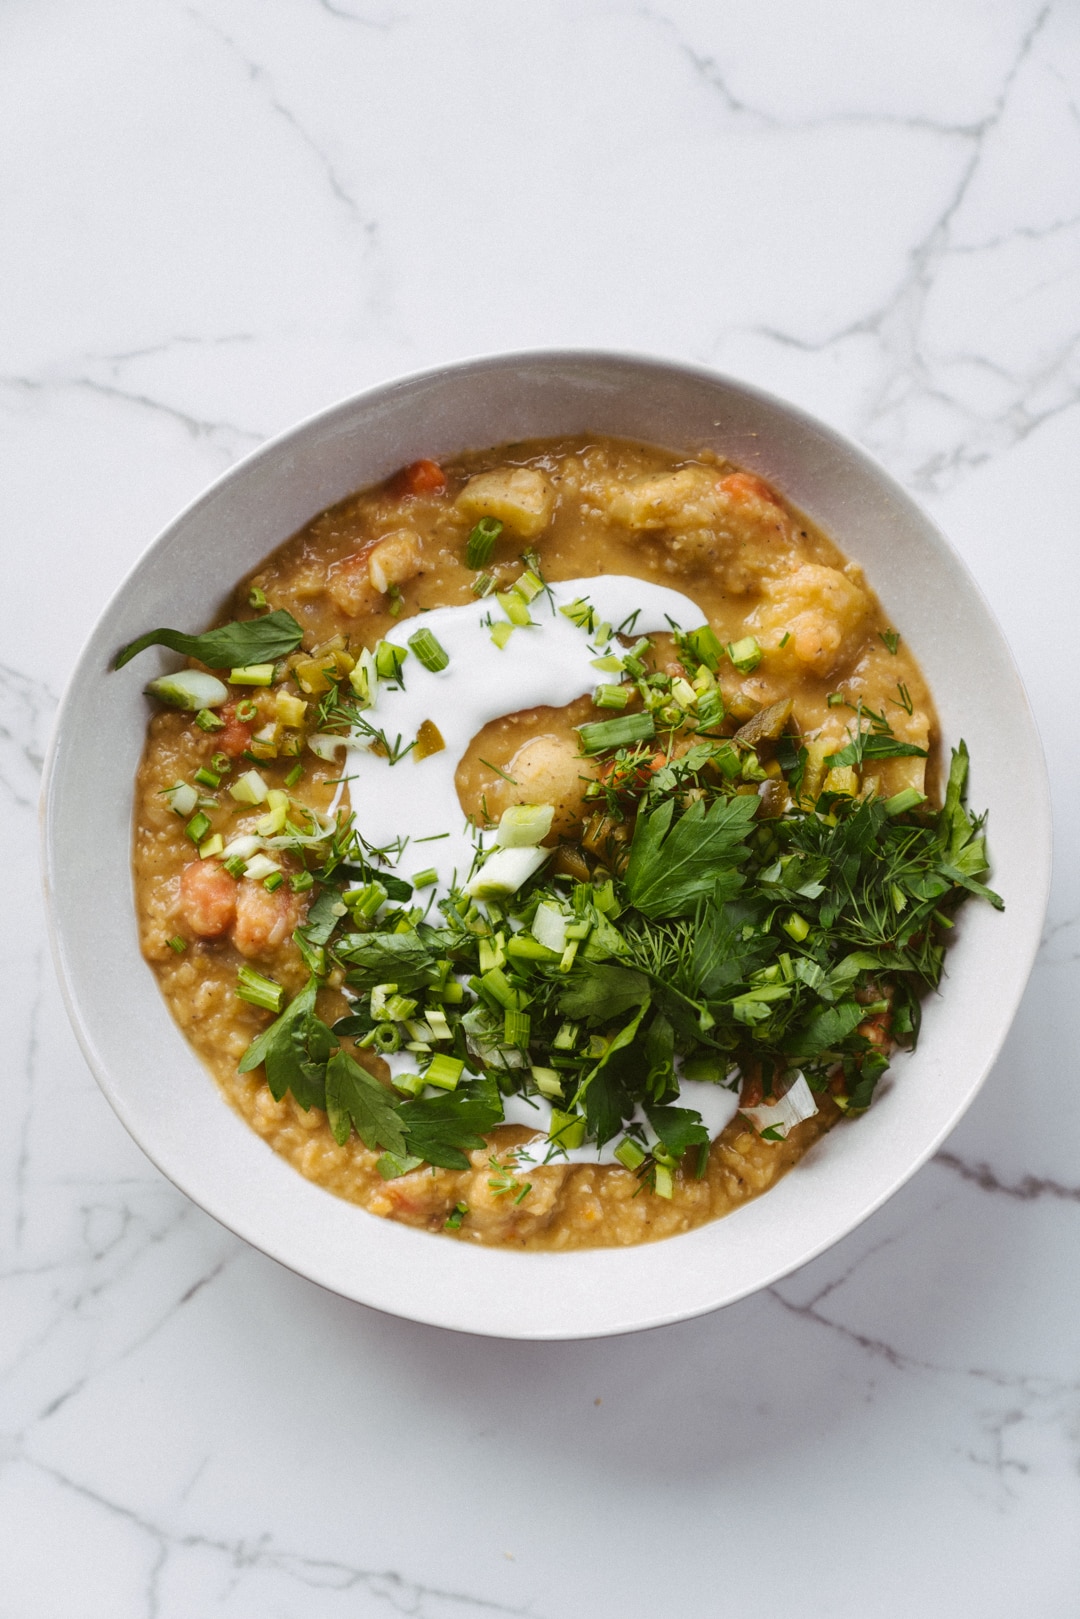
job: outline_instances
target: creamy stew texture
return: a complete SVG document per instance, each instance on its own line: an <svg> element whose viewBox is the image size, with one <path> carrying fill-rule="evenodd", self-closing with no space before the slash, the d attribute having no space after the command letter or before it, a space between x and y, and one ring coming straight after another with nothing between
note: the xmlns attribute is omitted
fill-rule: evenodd
<svg viewBox="0 0 1080 1619"><path fill-rule="evenodd" d="M372 1213L467 1241L554 1250L633 1243L670 1236L722 1215L769 1188L841 1115L830 1089L816 1093L817 1112L772 1140L738 1110L708 1149L691 1149L661 1188L622 1163L559 1162L518 1168L512 1149L532 1136L524 1123L496 1126L462 1169L419 1167L385 1178L383 1156L353 1133L340 1145L322 1108L273 1097L262 1067L240 1074L237 1063L273 1014L236 996L239 967L282 986L285 1005L308 984L310 966L294 942L318 890L297 885L304 865L294 851L279 856L280 883L225 868L220 846L252 830L268 810L233 797L227 788L249 769L297 803L326 814L341 798L342 753L319 758L306 743L320 698L319 664L351 669L358 654L425 610L474 601L478 570L464 560L469 536L484 519L503 525L485 568L497 593L509 591L529 561L550 582L622 574L688 594L723 647L756 644L759 656L725 657L715 677L727 712L716 733L731 736L761 712L790 699L785 732L807 751L805 790L820 791L860 712L887 713L892 735L923 752L862 761L858 782L833 779L836 791L887 796L922 788L935 741L933 706L920 672L856 566L761 479L706 453L688 458L634 443L594 438L507 446L437 466L423 462L317 516L238 587L223 619L251 618L251 603L291 613L305 633L286 680L267 686L236 685L208 731L187 712L155 712L137 782L133 857L142 947L172 1014L232 1105L264 1140L305 1176ZM612 718L585 690L571 706L508 713L482 728L456 768L461 809L488 828L514 803L553 805L552 840L567 840L567 870L602 875L626 855L582 836L603 804L588 793L602 766L581 753L579 726ZM338 967L318 985L318 1015L329 1026L356 1009ZM178 782L198 785L206 822L200 859L185 816L167 794ZM650 669L685 674L671 634L651 636ZM402 792L416 792L425 764L406 756L392 773ZM388 1082L384 1058L344 1037L342 1042L368 1072ZM769 809L770 742L765 739L763 779L743 787ZM872 1008L863 1033L887 1046L887 1017ZM760 1079L743 1075L743 1102L761 1101Z"/></svg>

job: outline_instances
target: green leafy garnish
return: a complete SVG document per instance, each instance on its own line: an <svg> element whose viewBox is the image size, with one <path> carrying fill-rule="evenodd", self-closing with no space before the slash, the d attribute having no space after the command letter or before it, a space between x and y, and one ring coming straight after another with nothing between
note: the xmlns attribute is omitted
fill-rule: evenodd
<svg viewBox="0 0 1080 1619"><path fill-rule="evenodd" d="M302 627L288 611L280 609L261 617L245 621L232 622L199 635L189 635L166 627L149 631L124 647L116 657L112 668L119 669L146 648L159 645L200 662L211 668L231 668L274 661L287 655L299 646L303 637Z"/></svg>
<svg viewBox="0 0 1080 1619"><path fill-rule="evenodd" d="M728 899L743 885L735 869L746 857L745 845L757 807L757 798L742 796L729 799L718 798L710 808L699 800L672 826L675 804L670 798L657 809L638 815L625 882L630 902L645 915L653 918L689 915L701 900L714 891L718 879L724 879Z"/></svg>

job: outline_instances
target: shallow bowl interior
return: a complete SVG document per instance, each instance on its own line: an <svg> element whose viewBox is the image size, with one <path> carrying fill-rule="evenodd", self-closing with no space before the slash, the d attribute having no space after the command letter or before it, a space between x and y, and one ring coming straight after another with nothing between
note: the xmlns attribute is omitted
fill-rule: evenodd
<svg viewBox="0 0 1080 1619"><path fill-rule="evenodd" d="M160 1169L215 1218L282 1263L349 1298L417 1320L483 1334L540 1339L613 1334L685 1318L730 1303L795 1268L850 1231L923 1164L967 1107L1000 1049L1030 970L1042 925L1049 876L1050 824L1046 776L1035 726L1012 658L978 589L937 529L902 490L856 446L800 411L747 385L689 367L628 356L559 353L503 356L451 366L372 389L317 415L256 452L217 482L157 538L106 608L81 657L59 712L44 788L44 866L54 951L70 1015L90 1065L125 1126ZM198 630L210 620L238 578L321 509L421 455L439 457L516 439L583 432L610 434L686 449L712 447L772 481L858 562L921 664L935 695L946 744L965 738L972 752L972 801L989 809L995 885L1008 900L1004 917L979 904L965 909L944 995L928 1004L920 1050L894 1067L894 1078L864 1120L830 1133L772 1192L728 1217L666 1242L628 1249L533 1255L469 1247L373 1217L304 1180L232 1113L174 1025L138 950L130 864L131 786L144 740L153 654L110 674L115 649L157 623Z"/></svg>

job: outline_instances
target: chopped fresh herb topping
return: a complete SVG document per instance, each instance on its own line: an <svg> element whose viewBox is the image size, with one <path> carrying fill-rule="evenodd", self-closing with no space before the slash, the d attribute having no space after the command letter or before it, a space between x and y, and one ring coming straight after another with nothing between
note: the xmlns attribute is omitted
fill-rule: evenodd
<svg viewBox="0 0 1080 1619"><path fill-rule="evenodd" d="M302 627L287 611L279 610L260 618L228 624L194 637L168 628L153 629L127 645L117 654L113 667L118 670L139 653L152 646L160 645L216 669L240 667L284 657L300 645L303 635Z"/></svg>
<svg viewBox="0 0 1080 1619"><path fill-rule="evenodd" d="M894 630L888 629L880 633L880 638L892 656L897 654L900 642L900 635Z"/></svg>
<svg viewBox="0 0 1080 1619"><path fill-rule="evenodd" d="M482 518L471 531L466 546L465 560L468 568L483 569L490 560L496 542L503 530L503 522L493 518Z"/></svg>
<svg viewBox="0 0 1080 1619"><path fill-rule="evenodd" d="M432 632L425 627L418 630L408 638L408 645L421 663L431 672L439 672L449 665L449 657Z"/></svg>

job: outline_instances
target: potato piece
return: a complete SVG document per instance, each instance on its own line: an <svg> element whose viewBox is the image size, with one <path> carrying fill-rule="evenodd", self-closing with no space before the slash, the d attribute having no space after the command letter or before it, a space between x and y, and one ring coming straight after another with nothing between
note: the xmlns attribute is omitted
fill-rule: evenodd
<svg viewBox="0 0 1080 1619"><path fill-rule="evenodd" d="M840 570L808 563L783 576L765 582L765 600L746 620L747 633L755 633L766 651L775 662L786 661L792 668L807 667L824 677L855 653L870 605L866 593Z"/></svg>
<svg viewBox="0 0 1080 1619"><path fill-rule="evenodd" d="M609 514L613 520L632 530L643 531L671 528L680 530L707 527L718 522L722 512L716 474L703 466L690 466L671 472L641 476L624 485L614 485L606 503Z"/></svg>
<svg viewBox="0 0 1080 1619"><path fill-rule="evenodd" d="M887 798L911 787L924 794L926 790L925 780L928 761L925 757L907 756L890 759L869 761L863 775L864 788L872 787L879 796ZM930 722L926 712L916 708L912 714L890 712L890 723L897 740L928 749L930 744Z"/></svg>
<svg viewBox="0 0 1080 1619"><path fill-rule="evenodd" d="M549 521L554 503L554 490L545 475L536 469L524 467L504 467L476 475L468 481L457 498L457 508L474 522L485 517L496 518L519 536L530 540L540 534Z"/></svg>

